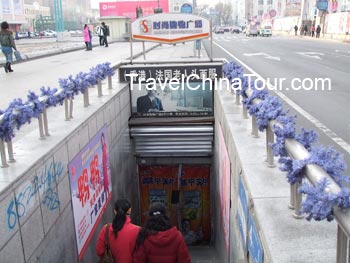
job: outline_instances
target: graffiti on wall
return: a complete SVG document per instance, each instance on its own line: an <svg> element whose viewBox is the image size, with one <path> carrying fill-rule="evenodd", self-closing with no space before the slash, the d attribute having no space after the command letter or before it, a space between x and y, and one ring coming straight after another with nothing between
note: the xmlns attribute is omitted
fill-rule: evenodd
<svg viewBox="0 0 350 263"><path fill-rule="evenodd" d="M34 205L38 197L38 193L42 198L41 203L45 206L51 211L58 209L60 204L58 193L56 191L56 184L58 181L64 170L63 166L61 162L56 162L52 161L51 163L46 165L31 181L27 183L17 192L15 196L10 202L6 211L7 215L7 223L9 229L13 229L16 225L18 220L22 217L26 215Z"/></svg>

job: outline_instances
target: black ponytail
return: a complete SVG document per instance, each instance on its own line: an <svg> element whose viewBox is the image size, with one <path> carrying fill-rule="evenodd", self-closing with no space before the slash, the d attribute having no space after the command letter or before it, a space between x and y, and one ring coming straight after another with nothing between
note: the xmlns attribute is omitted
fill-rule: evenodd
<svg viewBox="0 0 350 263"><path fill-rule="evenodd" d="M114 237L117 238L118 233L122 228L124 225L125 224L127 211L131 208L131 205L129 201L125 199L120 199L115 202L114 209L117 213L114 218L112 224L113 231L114 233Z"/></svg>

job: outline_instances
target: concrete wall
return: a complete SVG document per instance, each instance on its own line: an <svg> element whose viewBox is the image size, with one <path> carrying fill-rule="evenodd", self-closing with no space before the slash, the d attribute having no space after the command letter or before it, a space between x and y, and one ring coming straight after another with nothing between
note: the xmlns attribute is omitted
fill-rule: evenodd
<svg viewBox="0 0 350 263"><path fill-rule="evenodd" d="M237 215L239 198L238 193L238 181L241 176L247 196L249 212L252 216L257 229L264 253L263 262L289 263L294 262L310 263L314 262L323 263L336 262L336 223L308 221L304 219L296 219L292 217L293 211L287 208L290 202L290 187L285 178L285 174L279 171L278 167L268 168L266 161L266 149L265 134L260 134L260 138L253 138L251 134L251 118L245 120L242 115L242 105L235 105L235 96L225 91L215 91L215 142L214 177L215 183L213 191L214 197L214 217L215 247L221 258L220 262L227 262L228 254L231 262L248 262L247 253L243 248L243 243L238 224ZM230 217L230 252L226 253L225 245L223 237L223 228L221 222L221 217L219 185L219 165L220 155L218 149L218 128L219 122L222 128L231 166L231 207L229 211ZM246 227L246 237L250 235Z"/></svg>
<svg viewBox="0 0 350 263"><path fill-rule="evenodd" d="M52 135L45 140L38 140L37 131L30 133L20 141L15 143L15 153L16 163L5 169L1 169L1 178L8 176L14 180L7 185L1 185L0 202L0 261L8 263L35 262L77 262L78 254L76 244L71 196L67 166L70 161L106 123L108 127L108 137L109 153L112 181L112 199L91 240L82 262L97 262L95 247L97 236L103 224L111 221L113 217L113 200L121 197L132 198L134 190L134 160L132 156L128 131L128 119L130 115L130 103L128 86L117 87L115 84L113 90L107 90L104 82L104 96L99 98L90 90L90 107L83 109L82 96L76 97L74 117L70 122L63 121L64 113L64 107L58 107L49 112L49 128Z"/></svg>

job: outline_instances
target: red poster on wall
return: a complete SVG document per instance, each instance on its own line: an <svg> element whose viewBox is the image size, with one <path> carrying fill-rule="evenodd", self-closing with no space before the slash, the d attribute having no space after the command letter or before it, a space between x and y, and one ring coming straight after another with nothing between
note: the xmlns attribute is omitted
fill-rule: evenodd
<svg viewBox="0 0 350 263"><path fill-rule="evenodd" d="M209 242L211 230L210 225L210 166L202 165L180 165L169 166L145 166L141 165L138 167L140 188L141 219L142 223L146 220L148 207L153 202L160 202L165 204L168 210L172 225L178 226L178 229L182 231L184 237L187 244L191 245Z"/></svg>

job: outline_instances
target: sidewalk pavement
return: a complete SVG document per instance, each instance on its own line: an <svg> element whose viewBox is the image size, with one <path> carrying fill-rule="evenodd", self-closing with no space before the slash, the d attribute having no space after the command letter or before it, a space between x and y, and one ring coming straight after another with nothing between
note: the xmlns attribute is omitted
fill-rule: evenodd
<svg viewBox="0 0 350 263"><path fill-rule="evenodd" d="M273 31L273 35L278 35L292 37L297 38L301 38L318 41L333 41L345 43L350 43L350 35L338 34L322 34L321 32L320 38L312 37L309 35L306 36L300 35L299 30L297 36L295 36L295 34L294 30L290 31Z"/></svg>

